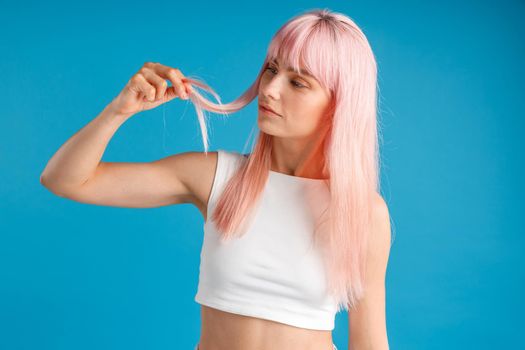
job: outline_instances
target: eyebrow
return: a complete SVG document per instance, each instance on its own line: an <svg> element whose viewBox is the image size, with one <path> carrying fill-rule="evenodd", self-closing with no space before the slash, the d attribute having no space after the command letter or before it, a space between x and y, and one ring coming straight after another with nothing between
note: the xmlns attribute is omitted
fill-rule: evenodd
<svg viewBox="0 0 525 350"><path fill-rule="evenodd" d="M293 69L292 67L287 67L287 71L296 73L302 76L311 77L309 78L315 79L313 75L310 74L305 70L304 69L302 74L301 74ZM276 59L273 59L269 62L276 64L278 67L279 65Z"/></svg>

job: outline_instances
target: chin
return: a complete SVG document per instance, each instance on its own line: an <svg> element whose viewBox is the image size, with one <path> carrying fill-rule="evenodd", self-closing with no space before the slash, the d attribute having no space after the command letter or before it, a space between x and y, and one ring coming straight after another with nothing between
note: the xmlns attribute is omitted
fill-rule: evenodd
<svg viewBox="0 0 525 350"><path fill-rule="evenodd" d="M260 131L273 136L278 136L278 130L275 129L278 129L274 127L264 120L261 120L259 117L257 123L257 124Z"/></svg>

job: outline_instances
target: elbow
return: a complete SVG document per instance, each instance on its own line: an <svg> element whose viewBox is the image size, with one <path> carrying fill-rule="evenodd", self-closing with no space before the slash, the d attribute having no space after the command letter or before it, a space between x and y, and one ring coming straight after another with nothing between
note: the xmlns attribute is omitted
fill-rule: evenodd
<svg viewBox="0 0 525 350"><path fill-rule="evenodd" d="M53 180L48 178L43 172L40 176L40 184L54 194L58 196L63 197L64 196L60 190L56 183L54 184Z"/></svg>
<svg viewBox="0 0 525 350"><path fill-rule="evenodd" d="M45 176L43 172L40 176L40 184L45 187L48 188L48 180L46 176Z"/></svg>
<svg viewBox="0 0 525 350"><path fill-rule="evenodd" d="M45 188L46 186L45 181L46 183L46 177L45 179L43 172L40 176L40 184L44 186Z"/></svg>
<svg viewBox="0 0 525 350"><path fill-rule="evenodd" d="M52 182L43 172L40 176L40 184L50 190L51 190L51 184Z"/></svg>

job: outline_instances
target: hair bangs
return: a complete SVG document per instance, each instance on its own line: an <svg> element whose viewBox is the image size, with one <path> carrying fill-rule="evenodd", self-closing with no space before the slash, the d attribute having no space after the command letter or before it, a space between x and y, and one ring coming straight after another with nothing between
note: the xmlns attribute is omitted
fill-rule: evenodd
<svg viewBox="0 0 525 350"><path fill-rule="evenodd" d="M338 66L337 57L337 47L335 37L336 33L327 21L312 20L311 21L295 23L290 23L290 26L286 27L275 35L268 48L267 62L277 59L285 66L291 68L300 75L306 73L314 77L321 86L328 90L334 91L337 79L337 75L334 68ZM304 26L310 26L305 29Z"/></svg>

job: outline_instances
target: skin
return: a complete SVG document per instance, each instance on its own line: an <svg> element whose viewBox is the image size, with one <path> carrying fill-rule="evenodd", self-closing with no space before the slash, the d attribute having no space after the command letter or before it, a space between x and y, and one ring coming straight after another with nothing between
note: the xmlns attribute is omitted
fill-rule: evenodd
<svg viewBox="0 0 525 350"><path fill-rule="evenodd" d="M325 134L320 126L320 121L326 114L330 101L330 94L319 83L315 78L289 71L287 67L282 67L278 59L270 62L262 76L259 88L259 103L270 107L281 116L270 115L259 108L258 125L261 131L273 136L272 155L272 163L271 170L291 175L312 178L325 178L322 173L323 161L322 149L321 145Z"/></svg>

